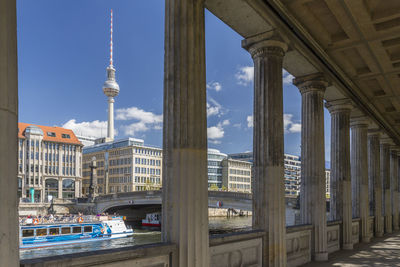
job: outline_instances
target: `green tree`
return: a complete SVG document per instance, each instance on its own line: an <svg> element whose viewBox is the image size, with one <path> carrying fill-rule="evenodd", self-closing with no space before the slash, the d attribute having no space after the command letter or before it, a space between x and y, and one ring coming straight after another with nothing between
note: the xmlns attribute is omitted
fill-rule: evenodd
<svg viewBox="0 0 400 267"><path fill-rule="evenodd" d="M218 191L219 188L218 187L216 184L212 184L209 188L209 190L214 191Z"/></svg>

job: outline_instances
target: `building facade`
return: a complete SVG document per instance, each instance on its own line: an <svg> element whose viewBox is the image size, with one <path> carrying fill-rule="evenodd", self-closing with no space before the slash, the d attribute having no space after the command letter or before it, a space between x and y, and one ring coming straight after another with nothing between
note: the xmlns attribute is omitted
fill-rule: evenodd
<svg viewBox="0 0 400 267"><path fill-rule="evenodd" d="M227 154L221 153L219 150L215 149L210 149L209 147L208 152L208 187L211 188L217 189L222 189L222 175L223 169L222 162L226 157L227 159Z"/></svg>
<svg viewBox="0 0 400 267"><path fill-rule="evenodd" d="M53 198L62 199L72 199L80 196L82 179L81 171L82 153L82 145L75 135L72 130L56 127L51 127L18 122L18 195L26 202L46 202Z"/></svg>
<svg viewBox="0 0 400 267"><path fill-rule="evenodd" d="M228 191L241 192L251 193L251 180L252 174L251 176L252 163L246 161L236 160L228 158L224 158L222 162L222 188L226 188Z"/></svg>
<svg viewBox="0 0 400 267"><path fill-rule="evenodd" d="M287 197L291 197L295 198L299 196L300 192L301 176L301 159L299 156L287 154L284 154L284 159L285 195ZM246 161L253 163L253 152L245 152L243 153L237 153L228 155L230 158L235 159ZM326 168L325 172L326 182L326 197L330 199L330 170Z"/></svg>
<svg viewBox="0 0 400 267"><path fill-rule="evenodd" d="M87 196L89 192L91 170L90 167L93 157L95 157L97 166L95 178L97 183L95 191L99 195L112 193L138 191L161 189L162 185L162 149L155 147L144 145L144 141L140 139L130 138L103 143L83 148L83 178L82 195Z"/></svg>

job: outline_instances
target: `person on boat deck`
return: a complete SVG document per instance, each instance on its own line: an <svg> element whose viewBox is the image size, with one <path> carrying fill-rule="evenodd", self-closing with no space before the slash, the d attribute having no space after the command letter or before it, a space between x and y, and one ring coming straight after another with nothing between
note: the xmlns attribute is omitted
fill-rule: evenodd
<svg viewBox="0 0 400 267"><path fill-rule="evenodd" d="M33 219L32 219L31 215L29 215L26 220L27 225L28 224L32 224L33 223Z"/></svg>

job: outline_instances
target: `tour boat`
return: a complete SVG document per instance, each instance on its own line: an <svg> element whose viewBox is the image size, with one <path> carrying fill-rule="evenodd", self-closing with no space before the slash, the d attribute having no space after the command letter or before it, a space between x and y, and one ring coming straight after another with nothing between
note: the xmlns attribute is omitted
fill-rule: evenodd
<svg viewBox="0 0 400 267"><path fill-rule="evenodd" d="M101 216L104 217L92 222L84 222L81 216L78 218L76 223L64 223L40 224L26 225L20 226L20 249L36 248L59 245L64 245L87 242L99 241L127 237L133 235L133 231L129 226L127 227L121 217L115 217Z"/></svg>
<svg viewBox="0 0 400 267"><path fill-rule="evenodd" d="M160 227L161 225L161 213L157 212L158 213L152 213L146 214L146 218L142 220L142 226L151 227Z"/></svg>

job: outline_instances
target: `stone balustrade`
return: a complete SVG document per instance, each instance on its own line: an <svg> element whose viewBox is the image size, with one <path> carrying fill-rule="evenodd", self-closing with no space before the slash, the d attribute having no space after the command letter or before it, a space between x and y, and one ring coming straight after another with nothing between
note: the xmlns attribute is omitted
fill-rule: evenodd
<svg viewBox="0 0 400 267"><path fill-rule="evenodd" d="M332 253L336 251L340 250L340 227L341 221L335 221L331 222L328 222L327 227L327 243L328 253Z"/></svg>
<svg viewBox="0 0 400 267"><path fill-rule="evenodd" d="M157 243L153 244L113 249L101 250L85 252L40 258L23 260L20 261L20 267L26 267L53 266L124 266L147 267L170 267L170 259L173 253L176 253L177 249L176 245L165 243Z"/></svg>
<svg viewBox="0 0 400 267"><path fill-rule="evenodd" d="M370 216L368 222L368 233L371 239L374 235L374 216Z"/></svg>
<svg viewBox="0 0 400 267"><path fill-rule="evenodd" d="M311 243L312 225L301 225L297 226L293 226L287 227L286 234L286 240L287 262L287 266L290 267L299 266L311 261Z"/></svg>
<svg viewBox="0 0 400 267"><path fill-rule="evenodd" d="M356 244L360 242L360 218L354 218L352 222L352 238L353 244Z"/></svg>
<svg viewBox="0 0 400 267"><path fill-rule="evenodd" d="M262 248L263 238L265 238L265 233L262 231L253 230L251 231L219 235L210 237L210 267L229 266L250 266L254 267L258 266L262 267L262 258L263 252Z"/></svg>

